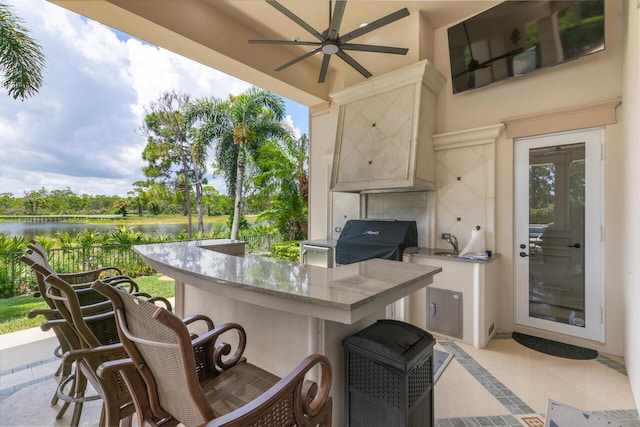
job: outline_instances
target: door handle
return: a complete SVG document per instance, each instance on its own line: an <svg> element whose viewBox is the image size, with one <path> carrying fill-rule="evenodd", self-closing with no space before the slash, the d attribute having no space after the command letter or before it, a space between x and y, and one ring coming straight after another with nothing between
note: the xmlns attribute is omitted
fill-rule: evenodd
<svg viewBox="0 0 640 427"><path fill-rule="evenodd" d="M522 250L519 254L520 257L528 257L529 255L527 254L523 251Z"/></svg>
<svg viewBox="0 0 640 427"><path fill-rule="evenodd" d="M431 311L430 315L431 317L435 316L436 312L436 305L435 303L431 303L430 305L431 307Z"/></svg>
<svg viewBox="0 0 640 427"><path fill-rule="evenodd" d="M567 245L568 248L579 248L577 249L581 248L581 244L577 243L571 245Z"/></svg>

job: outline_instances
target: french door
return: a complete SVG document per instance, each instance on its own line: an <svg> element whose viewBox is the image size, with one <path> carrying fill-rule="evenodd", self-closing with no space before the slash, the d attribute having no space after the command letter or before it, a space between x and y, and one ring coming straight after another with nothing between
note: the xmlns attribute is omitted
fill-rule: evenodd
<svg viewBox="0 0 640 427"><path fill-rule="evenodd" d="M604 341L604 320L603 241L603 175L604 129L591 129L536 137L517 139L515 143L515 251L514 255L515 273L515 322L519 324L579 337Z"/></svg>

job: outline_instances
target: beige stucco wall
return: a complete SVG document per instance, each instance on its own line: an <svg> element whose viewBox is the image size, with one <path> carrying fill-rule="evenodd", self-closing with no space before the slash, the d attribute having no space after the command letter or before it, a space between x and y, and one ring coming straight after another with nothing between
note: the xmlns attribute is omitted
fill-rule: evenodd
<svg viewBox="0 0 640 427"><path fill-rule="evenodd" d="M621 230L623 259L621 278L625 297L624 302L625 313L624 328L624 350L625 362L637 407L640 407L640 335L637 328L640 323L640 262L640 247L638 243L640 239L640 198L638 194L638 183L640 183L640 115L640 0L625 0L622 28L626 28L626 37L623 43L624 60L623 69L623 88L624 100L621 156L622 176L620 193L624 202L621 211Z"/></svg>
<svg viewBox="0 0 640 427"><path fill-rule="evenodd" d="M310 108L309 114L310 158L309 224L309 239L322 239L327 238L329 218L329 189L335 139L337 127L339 109L337 105L331 105L327 103Z"/></svg>

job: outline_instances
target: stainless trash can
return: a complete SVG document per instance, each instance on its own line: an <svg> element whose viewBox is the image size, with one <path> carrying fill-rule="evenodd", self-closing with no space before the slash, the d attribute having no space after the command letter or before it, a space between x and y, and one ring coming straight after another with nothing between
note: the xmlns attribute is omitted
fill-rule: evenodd
<svg viewBox="0 0 640 427"><path fill-rule="evenodd" d="M409 426L432 427L434 423L433 364L433 348L435 341L431 334L408 323L384 319L377 322L351 336L346 337L343 341L345 352L345 380L346 425L353 427L384 427Z"/></svg>

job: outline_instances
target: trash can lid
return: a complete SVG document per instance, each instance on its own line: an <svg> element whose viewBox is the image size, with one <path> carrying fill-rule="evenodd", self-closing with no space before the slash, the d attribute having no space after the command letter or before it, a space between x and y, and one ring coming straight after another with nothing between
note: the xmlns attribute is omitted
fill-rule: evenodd
<svg viewBox="0 0 640 427"><path fill-rule="evenodd" d="M346 337L343 341L343 345L349 349L365 353L372 359L385 362L400 368L405 368L425 353L432 346L435 341L432 335L423 330L405 322L387 319L382 319L353 335Z"/></svg>

